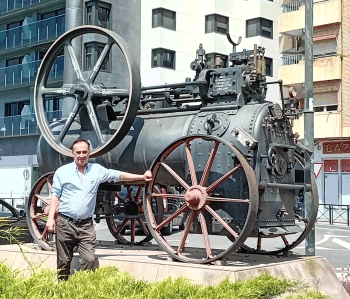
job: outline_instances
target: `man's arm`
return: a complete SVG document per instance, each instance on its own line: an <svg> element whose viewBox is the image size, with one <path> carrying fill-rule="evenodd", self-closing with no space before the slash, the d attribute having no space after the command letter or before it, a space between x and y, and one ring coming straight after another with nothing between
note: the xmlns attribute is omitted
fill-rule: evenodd
<svg viewBox="0 0 350 299"><path fill-rule="evenodd" d="M55 221L57 217L56 213L58 212L59 200L59 198L53 195L52 194L51 199L49 206L48 219L46 225L47 228L49 232L54 232L55 228Z"/></svg>
<svg viewBox="0 0 350 299"><path fill-rule="evenodd" d="M125 172L120 172L120 181L127 182L143 181L148 182L152 181L152 174L150 170L147 170L143 175L139 175Z"/></svg>

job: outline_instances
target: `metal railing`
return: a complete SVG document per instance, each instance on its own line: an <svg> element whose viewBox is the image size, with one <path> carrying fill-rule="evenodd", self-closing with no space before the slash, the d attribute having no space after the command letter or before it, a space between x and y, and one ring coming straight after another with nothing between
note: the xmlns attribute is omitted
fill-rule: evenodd
<svg viewBox="0 0 350 299"><path fill-rule="evenodd" d="M17 85L27 83L34 82L40 65L42 60L38 60L33 62L22 64L12 66L3 68L0 69L0 88L5 87ZM63 76L64 64L64 55L58 56L51 69L49 74L49 78L57 78Z"/></svg>
<svg viewBox="0 0 350 299"><path fill-rule="evenodd" d="M330 224L338 223L347 224L347 226L350 226L350 205L344 205L324 204L319 204L319 208L317 220L318 221L328 222Z"/></svg>
<svg viewBox="0 0 350 299"><path fill-rule="evenodd" d="M0 32L0 50L4 50L35 43L51 39L57 38L65 32L65 14L57 16L43 20L24 25L10 29L6 30Z"/></svg>
<svg viewBox="0 0 350 299"><path fill-rule="evenodd" d="M0 3L0 14L15 10L20 9L27 6L41 2L48 1L46 0L1 0Z"/></svg>
<svg viewBox="0 0 350 299"><path fill-rule="evenodd" d="M38 134L40 133L34 113L30 113L32 114L27 114L15 116L0 117L0 137L15 136L34 134ZM46 112L49 124L59 120L62 118L62 113L61 109L56 111L50 111Z"/></svg>
<svg viewBox="0 0 350 299"><path fill-rule="evenodd" d="M287 3L281 5L283 10L283 13L286 13L295 11L300 10L298 9L302 6L305 6L305 0L301 0L303 1L295 1Z"/></svg>
<svg viewBox="0 0 350 299"><path fill-rule="evenodd" d="M282 64L283 66L287 65L291 65L298 64L301 60L305 60L305 56L302 54L298 54L294 55L287 55L282 57Z"/></svg>

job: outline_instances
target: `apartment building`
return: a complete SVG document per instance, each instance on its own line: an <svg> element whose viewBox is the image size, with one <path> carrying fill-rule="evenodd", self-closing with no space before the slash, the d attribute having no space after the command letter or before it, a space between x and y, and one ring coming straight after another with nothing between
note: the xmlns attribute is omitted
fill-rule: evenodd
<svg viewBox="0 0 350 299"><path fill-rule="evenodd" d="M190 64L196 57L196 51L201 43L206 52L206 58L209 66L213 66L219 57L222 66L228 66L228 56L232 51L232 45L227 41L226 32L230 33L233 40L237 41L242 36L242 42L237 48L237 52L245 49L250 50L257 44L266 48L267 81L277 80L277 70L280 65L280 56L278 48L278 19L281 9L278 1L262 0L238 0L234 2L226 0L186 1L155 0L151 1L129 0L102 0L84 1L84 24L92 24L111 29L121 35L129 44L140 63L142 85L146 86L185 81L187 77L193 79L194 73L190 68ZM42 58L52 42L66 30L65 9L67 0L7 0L0 3L0 181L4 182L0 196L20 197L28 193L40 173L37 163L36 152L37 141L40 136L33 111L33 87L36 74ZM57 96L46 100L46 111L49 122L62 118L62 99ZM64 66L64 52L56 60L50 74L51 83L62 87ZM98 56L98 45L94 45L88 40L84 39L84 44L82 48L83 64L91 60L91 66ZM112 84L122 76L124 69L112 69L99 73L102 78L101 82ZM270 86L267 100L278 101L279 95L277 86ZM18 183L18 179L24 177L23 182Z"/></svg>
<svg viewBox="0 0 350 299"><path fill-rule="evenodd" d="M349 31L350 25L349 0L327 0L325 1L314 1L314 33L313 37L314 57L313 63L314 89L313 103L315 126L315 139L314 156L315 168L318 175L317 180L320 198L320 203L350 205L350 91L348 82L350 74L349 44L350 40ZM285 87L294 86L297 90L302 109L304 105L304 97L305 65L304 55L305 47L304 39L305 17L305 0L299 1L283 1L282 7L284 12L279 17L280 51L282 55L282 65L278 71L278 77L283 80ZM300 139L303 139L304 131L304 118L300 117L295 123L295 129L300 135Z"/></svg>

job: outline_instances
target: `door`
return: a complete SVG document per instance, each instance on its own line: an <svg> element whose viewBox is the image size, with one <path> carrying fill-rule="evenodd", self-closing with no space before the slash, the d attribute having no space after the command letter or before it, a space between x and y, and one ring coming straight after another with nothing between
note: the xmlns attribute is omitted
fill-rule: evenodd
<svg viewBox="0 0 350 299"><path fill-rule="evenodd" d="M325 204L335 204L335 205L339 204L339 188L338 173L325 173Z"/></svg>

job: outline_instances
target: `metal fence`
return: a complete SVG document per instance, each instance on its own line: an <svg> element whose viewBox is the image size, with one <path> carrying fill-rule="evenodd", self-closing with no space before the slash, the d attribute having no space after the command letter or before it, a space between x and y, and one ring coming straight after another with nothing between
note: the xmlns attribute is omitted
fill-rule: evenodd
<svg viewBox="0 0 350 299"><path fill-rule="evenodd" d="M0 88L5 87L34 82L40 65L42 60L38 60L33 62L25 63L8 67L0 68ZM64 55L58 56L51 69L49 74L49 78L54 78L63 77L64 65Z"/></svg>
<svg viewBox="0 0 350 299"><path fill-rule="evenodd" d="M317 221L328 222L329 224L340 223L345 224L350 227L350 205L345 205L323 204L319 204L319 209L318 214Z"/></svg>
<svg viewBox="0 0 350 299"><path fill-rule="evenodd" d="M43 20L31 23L10 29L6 30L0 32L0 50L10 49L21 46L35 43L47 40L56 38L65 32L65 14L53 17Z"/></svg>
<svg viewBox="0 0 350 299"><path fill-rule="evenodd" d="M299 9L301 6L305 6L305 1L303 0L301 1L295 1L287 3L281 5L283 10L283 13L286 13L299 10Z"/></svg>
<svg viewBox="0 0 350 299"><path fill-rule="evenodd" d="M34 134L38 134L40 133L34 113L30 114L27 114L15 116L4 117L0 117L0 137L14 136ZM50 123L57 121L62 118L62 113L61 109L56 111L50 111L46 112L48 121Z"/></svg>
<svg viewBox="0 0 350 299"><path fill-rule="evenodd" d="M297 54L293 55L287 55L282 57L282 64L283 66L287 65L291 65L298 64L301 60L305 60L305 56L302 54Z"/></svg>
<svg viewBox="0 0 350 299"><path fill-rule="evenodd" d="M27 6L42 2L46 1L48 0L0 0L0 14L2 14L11 11L23 8Z"/></svg>

